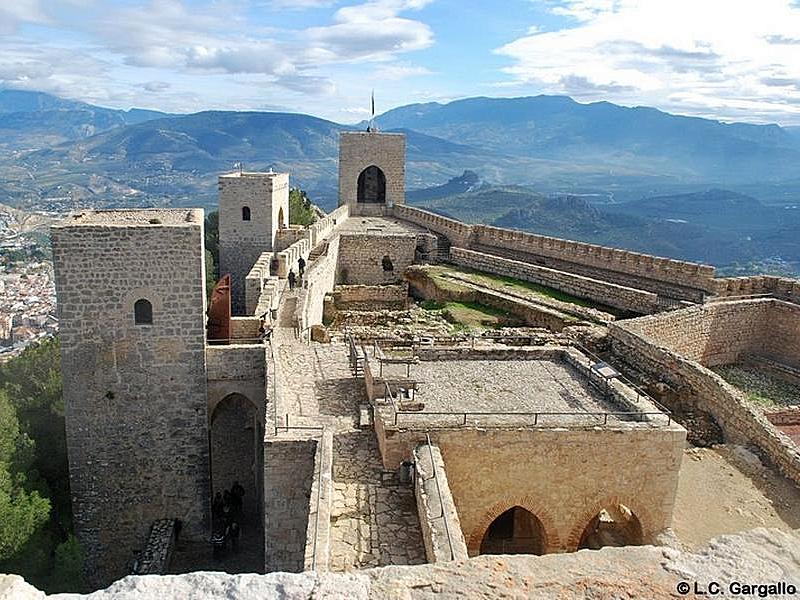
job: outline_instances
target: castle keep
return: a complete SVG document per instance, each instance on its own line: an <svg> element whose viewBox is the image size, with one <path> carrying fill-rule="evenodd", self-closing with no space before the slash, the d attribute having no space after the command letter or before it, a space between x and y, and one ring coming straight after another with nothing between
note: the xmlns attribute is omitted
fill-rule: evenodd
<svg viewBox="0 0 800 600"><path fill-rule="evenodd" d="M340 134L339 207L306 228L288 224L289 174L240 172L219 176L220 281L209 304L206 299L202 210L93 210L67 218L52 230L60 325L70 471L76 532L86 552L91 582L101 585L128 573L134 559L139 573L234 567L210 561L209 537L219 524L211 515L212 497L237 483L244 488L242 560L254 571L349 570L380 565L446 561L487 553L557 553L604 546L653 543L671 524L687 431L661 402L667 398L712 415L726 438L749 443L789 479L800 484L800 454L793 441L710 368L750 359L794 375L800 366L799 282L768 277L716 279L713 267L482 225L468 225L405 204L405 136L369 131ZM514 322L508 331L467 332L442 320L429 332L409 327L414 300L453 319L467 307L488 307L482 315ZM622 376L624 370L656 384L646 390ZM389 313L401 315L388 326L379 321ZM778 314L779 334L765 333Z"/></svg>

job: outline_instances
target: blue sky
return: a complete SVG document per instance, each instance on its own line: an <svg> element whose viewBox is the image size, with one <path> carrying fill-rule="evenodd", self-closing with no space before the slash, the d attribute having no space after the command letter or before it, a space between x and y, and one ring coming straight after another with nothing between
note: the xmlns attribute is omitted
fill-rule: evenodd
<svg viewBox="0 0 800 600"><path fill-rule="evenodd" d="M124 0L11 0L0 3L0 86L45 91L106 106L128 108L133 106L179 112L213 109L288 110L313 114L342 122L355 122L368 116L370 90L375 89L378 112L413 102L446 101L469 96L518 96L544 93L569 95L582 102L606 100L626 105L647 105L678 113L730 120L800 124L800 6L793 0L505 0L498 2L443 0Z"/></svg>

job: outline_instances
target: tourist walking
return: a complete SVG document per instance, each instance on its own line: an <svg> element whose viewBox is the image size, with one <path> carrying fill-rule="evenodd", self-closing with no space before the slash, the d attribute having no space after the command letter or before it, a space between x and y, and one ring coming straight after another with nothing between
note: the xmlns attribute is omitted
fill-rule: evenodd
<svg viewBox="0 0 800 600"><path fill-rule="evenodd" d="M302 278L306 264L305 260L301 257L298 260L298 264L299 274L301 278Z"/></svg>
<svg viewBox="0 0 800 600"><path fill-rule="evenodd" d="M290 290L294 289L294 288L296 284L296 276L293 270L290 270L287 277L289 285Z"/></svg>

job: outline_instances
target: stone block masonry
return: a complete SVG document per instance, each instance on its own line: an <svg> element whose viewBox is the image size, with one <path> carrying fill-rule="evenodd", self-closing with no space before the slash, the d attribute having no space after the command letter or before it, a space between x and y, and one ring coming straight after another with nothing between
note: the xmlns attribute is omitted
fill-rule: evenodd
<svg viewBox="0 0 800 600"><path fill-rule="evenodd" d="M582 298L591 300L615 308L640 314L648 314L656 311L658 296L653 293L549 268L460 248L451 248L450 255L452 262L458 265L500 275L508 276L546 286Z"/></svg>
<svg viewBox="0 0 800 600"><path fill-rule="evenodd" d="M339 248L337 283L346 284L379 285L399 282L405 269L415 262L416 234L386 234L378 235L341 233ZM388 262L383 261L388 257Z"/></svg>
<svg viewBox="0 0 800 600"><path fill-rule="evenodd" d="M220 275L231 274L232 282L232 306L234 314L241 315L245 310L245 278L263 252L272 251L275 247L276 231L287 226L289 214L288 200L289 178L287 173L234 173L219 177L219 237Z"/></svg>
<svg viewBox="0 0 800 600"><path fill-rule="evenodd" d="M779 432L758 409L752 406L744 393L707 368L739 361L748 357L768 354L771 359L796 363L798 327L800 323L800 307L772 299L722 302L611 324L609 331L615 356L679 391L682 397L703 411L710 413L722 428L727 441L756 447L789 478L800 485L800 450L789 437Z"/></svg>
<svg viewBox="0 0 800 600"><path fill-rule="evenodd" d="M85 565L90 584L102 585L126 574L134 550L143 548L151 524L160 519L181 519L184 537L203 539L209 530L209 462L205 354L205 284L202 210L142 210L94 212L72 217L51 228L59 316L67 444L75 531L86 553Z"/></svg>
<svg viewBox="0 0 800 600"><path fill-rule="evenodd" d="M310 508L310 500L318 442L314 440L292 441L276 441L266 440L264 450L265 542L265 571L302 572L305 564L306 542Z"/></svg>
<svg viewBox="0 0 800 600"><path fill-rule="evenodd" d="M415 494L420 523L428 561L429 563L468 559L467 549L456 508L447 479L444 462L438 447L426 444L422 444L414 450L414 462L416 471L414 479Z"/></svg>
<svg viewBox="0 0 800 600"><path fill-rule="evenodd" d="M386 206L405 204L405 136L401 134L394 134L370 132L344 132L340 134L339 149L339 206L349 205L351 214L358 214L360 208L367 205L357 203L357 189L358 179L363 170L372 165L377 167L384 173L386 186Z"/></svg>

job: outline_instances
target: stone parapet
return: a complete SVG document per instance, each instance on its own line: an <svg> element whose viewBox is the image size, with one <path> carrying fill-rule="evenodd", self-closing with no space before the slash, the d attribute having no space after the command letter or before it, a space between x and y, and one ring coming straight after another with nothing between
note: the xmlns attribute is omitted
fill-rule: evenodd
<svg viewBox="0 0 800 600"><path fill-rule="evenodd" d="M445 465L438 447L426 443L417 447L413 454L415 469L414 487L417 507L427 559L431 563L468 559L467 548L457 511L446 476Z"/></svg>
<svg viewBox="0 0 800 600"><path fill-rule="evenodd" d="M620 285L528 263L456 247L450 249L450 260L457 265L491 273L512 277L546 286L580 298L588 299L613 308L640 314L648 314L658 310L658 296L654 293Z"/></svg>
<svg viewBox="0 0 800 600"><path fill-rule="evenodd" d="M792 343L786 336L770 329L766 324L777 322L769 318L771 305L781 305L778 310L793 306L776 300L751 300L721 303L611 324L609 330L614 354L638 369L677 389L699 409L711 414L723 430L726 440L744 445L753 444L790 479L800 484L800 450L789 437L775 428L761 411L752 406L743 392L728 383L707 367L736 362L750 354L766 351L774 353L780 344L787 355L793 352ZM799 323L795 319L793 329Z"/></svg>
<svg viewBox="0 0 800 600"><path fill-rule="evenodd" d="M309 500L309 511L304 562L304 571L329 571L331 544L331 512L333 500L333 434L329 431L324 431L317 445L314 461L314 473Z"/></svg>

